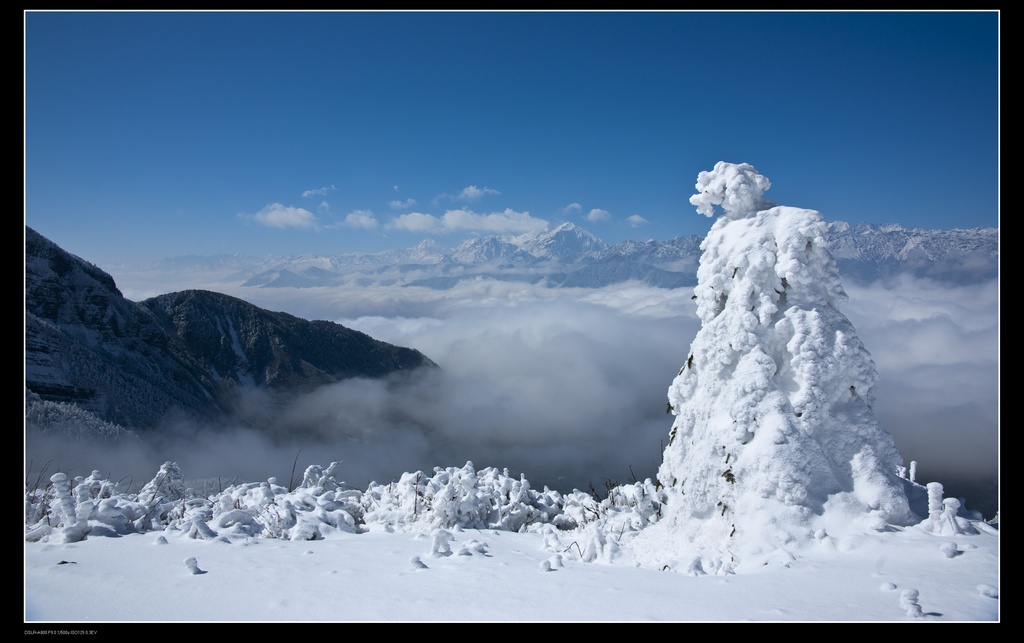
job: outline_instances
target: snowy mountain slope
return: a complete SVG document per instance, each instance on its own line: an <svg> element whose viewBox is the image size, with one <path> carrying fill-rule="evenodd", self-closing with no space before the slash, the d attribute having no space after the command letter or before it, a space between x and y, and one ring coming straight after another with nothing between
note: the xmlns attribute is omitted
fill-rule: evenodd
<svg viewBox="0 0 1024 643"><path fill-rule="evenodd" d="M563 223L550 231L532 236L519 236L514 239L514 244L520 247L530 254L542 260L553 260L565 263L569 263L586 254L603 250L607 247L605 243L587 231L572 223Z"/></svg>
<svg viewBox="0 0 1024 643"><path fill-rule="evenodd" d="M108 421L126 424L153 425L167 409L176 408L187 415L200 416L222 411L216 396L217 386L196 358L183 351L167 351L172 342L150 311L124 298L109 275L83 260L70 254L26 227L26 290L25 367L26 387L45 400L74 403Z"/></svg>
<svg viewBox="0 0 1024 643"><path fill-rule="evenodd" d="M138 303L125 299L108 273L58 247L31 229L26 227L26 278L25 367L26 390L46 401L75 404L104 421L140 428L155 426L171 412L194 418L213 418L227 412L239 388L251 385L289 391L352 377L376 377L434 363L416 350L394 346L331 322L309 322L289 315L269 312L232 297L204 291L173 293Z"/></svg>
<svg viewBox="0 0 1024 643"><path fill-rule="evenodd" d="M990 228L967 230L939 230L909 229L896 225L877 226L865 223L852 226L843 222L829 224L828 237L832 253L844 278L866 282L900 273L904 273L962 284L975 283L994 278L998 275L998 229Z"/></svg>
<svg viewBox="0 0 1024 643"><path fill-rule="evenodd" d="M177 337L186 350L222 380L238 384L304 390L351 377L380 377L399 370L409 370L433 363L417 351L380 342L361 332L328 321L306 321L285 313L267 311L230 296L207 291L194 290L167 294L143 301L141 305L152 311L163 327Z"/></svg>
<svg viewBox="0 0 1024 643"><path fill-rule="evenodd" d="M494 263L512 266L527 265L535 262L537 258L521 246L494 236L470 239L460 244L455 250L452 256L454 261L465 264L489 264Z"/></svg>

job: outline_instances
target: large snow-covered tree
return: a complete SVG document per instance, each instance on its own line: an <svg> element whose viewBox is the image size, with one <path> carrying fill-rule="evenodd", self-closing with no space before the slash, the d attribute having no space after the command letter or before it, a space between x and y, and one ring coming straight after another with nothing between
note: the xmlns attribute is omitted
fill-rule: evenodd
<svg viewBox="0 0 1024 643"><path fill-rule="evenodd" d="M669 498L662 530L669 530L680 545L729 564L747 555L769 553L855 526L876 528L913 521L898 469L903 462L891 435L878 422L871 411L877 376L873 360L839 307L846 298L835 263L826 245L827 225L817 211L775 205L763 197L771 182L750 165L719 162L712 171L700 173L691 203L707 217L722 211L703 242L695 296L701 327L667 396L675 417L658 476Z"/></svg>

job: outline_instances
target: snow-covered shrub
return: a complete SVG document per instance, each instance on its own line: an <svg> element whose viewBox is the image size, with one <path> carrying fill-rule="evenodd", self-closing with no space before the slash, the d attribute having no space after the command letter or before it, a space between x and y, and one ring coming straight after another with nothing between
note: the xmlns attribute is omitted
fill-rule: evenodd
<svg viewBox="0 0 1024 643"><path fill-rule="evenodd" d="M337 531L358 533L362 512L359 492L344 490L327 469L309 467L302 485L290 492L272 479L266 482L235 485L212 497L211 526L222 535L229 537L266 537L293 540L315 540L324 538Z"/></svg>
<svg viewBox="0 0 1024 643"><path fill-rule="evenodd" d="M471 461L462 467L435 468L433 477L421 471L403 474L399 480L386 485L372 483L361 498L366 524L382 524L397 528L416 529L486 528L519 531L556 520L563 510L560 493L546 489L542 491L533 490L524 476L512 478L505 469L488 468L476 471Z"/></svg>
<svg viewBox="0 0 1024 643"><path fill-rule="evenodd" d="M662 515L665 493L649 478L644 481L610 487L606 498L599 500L591 493L586 493L576 490L562 498L562 513L556 517L554 524L561 529L572 529L581 528L599 521L607 529L618 534L639 530L647 525L658 521Z"/></svg>
<svg viewBox="0 0 1024 643"><path fill-rule="evenodd" d="M607 488L608 496L600 501L593 494L575 490L562 498L562 511L545 529L545 548L553 552L562 553L586 562L610 562L619 557L621 546L648 526L660 520L664 506L665 497L663 491L649 479L639 482Z"/></svg>
<svg viewBox="0 0 1024 643"><path fill-rule="evenodd" d="M927 517L920 523L919 527L927 531L940 535L975 534L979 532L971 519L972 515L979 522L985 522L979 513L964 511L961 500L954 498L944 498L944 486L936 481L926 484L928 510Z"/></svg>
<svg viewBox="0 0 1024 643"><path fill-rule="evenodd" d="M431 549L431 554L435 557L447 556L451 555L451 551L450 542L454 539L454 535L450 532L444 529L435 529L431 535L432 540Z"/></svg>
<svg viewBox="0 0 1024 643"><path fill-rule="evenodd" d="M78 516L76 503L66 474L62 473L55 473L50 479L53 486L54 496L50 506L50 514L54 520L51 526L56 530L58 542L75 542L84 539L89 530L88 522Z"/></svg>
<svg viewBox="0 0 1024 643"><path fill-rule="evenodd" d="M311 465L305 470L301 487L309 489L320 489L326 491L340 489L345 483L335 478L335 474L341 463L334 461L326 468L319 465Z"/></svg>
<svg viewBox="0 0 1024 643"><path fill-rule="evenodd" d="M335 532L359 533L365 524L411 530L490 529L522 531L548 527L562 531L578 531L588 560L607 559L609 537L615 541L659 519L664 495L651 480L608 488L608 497L602 500L577 490L566 496L550 489L534 490L524 476L512 477L506 469L487 468L477 471L469 461L461 468L435 468L433 477L420 472L406 473L396 482L386 485L371 483L366 492L350 489L336 477L338 462L326 467L311 465L306 470L301 484L292 492L272 480L231 485L204 498L185 486L181 471L175 462L165 462L154 477L136 494L118 493L116 484L102 478L98 472L75 480L73 489L65 474L56 474L45 490L26 488L26 539L49 540L58 529L61 538L83 538L86 534L113 535L132 531L173 530L188 538L229 540L237 538L321 539ZM551 549L566 549L567 543L554 543Z"/></svg>
<svg viewBox="0 0 1024 643"><path fill-rule="evenodd" d="M900 607L906 611L907 616L916 617L922 617L923 613L922 609L918 603L919 595L918 589L909 588L902 591L900 597Z"/></svg>
<svg viewBox="0 0 1024 643"><path fill-rule="evenodd" d="M75 493L76 499L80 502L91 499L105 499L112 498L117 492L117 484L105 479L98 470L93 470L90 475L82 480L75 488Z"/></svg>
<svg viewBox="0 0 1024 643"><path fill-rule="evenodd" d="M561 529L568 530L576 529L597 521L601 518L601 502L590 493L583 492L579 490L575 490L564 496L562 512L554 521L555 526Z"/></svg>
<svg viewBox="0 0 1024 643"><path fill-rule="evenodd" d="M164 526L174 525L185 517L186 509L184 501L188 493L180 469L176 463L168 461L162 465L154 478L144 485L137 496L137 502L145 509L135 522L135 528L141 531L145 531Z"/></svg>
<svg viewBox="0 0 1024 643"><path fill-rule="evenodd" d="M125 534L130 532L172 528L190 528L194 511L210 504L208 500L192 495L184 487L177 465L171 461L163 464L156 476L137 494L118 493L117 483L103 479L98 471L94 471L87 477L77 477L71 482L64 473L53 474L50 485L42 490L26 490L26 540L67 541L81 540L88 535L100 536Z"/></svg>
<svg viewBox="0 0 1024 643"><path fill-rule="evenodd" d="M213 527L218 533L224 534L228 537L252 537L260 535L264 528L250 512L240 509L234 509L221 513L212 519Z"/></svg>
<svg viewBox="0 0 1024 643"><path fill-rule="evenodd" d="M321 539L336 531L357 534L363 521L360 491L345 490L346 484L335 477L341 463L333 461L329 466L311 465L305 470L301 485L292 491L273 486L270 481L261 484L257 494L251 497L257 502L252 508L254 513L261 515L268 535L294 540L312 540Z"/></svg>
<svg viewBox="0 0 1024 643"><path fill-rule="evenodd" d="M582 540L581 548L582 552L581 559L585 562L593 562L597 561L609 563L613 561L618 552L618 543L609 534L603 519L591 525L591 528L582 530L578 537Z"/></svg>
<svg viewBox="0 0 1024 643"><path fill-rule="evenodd" d="M89 477L75 479L74 495L78 517L90 523L90 535L116 535L125 534L135 530L134 523L140 516L137 505L128 501L117 493L117 484L103 478L98 470L93 470Z"/></svg>
<svg viewBox="0 0 1024 643"><path fill-rule="evenodd" d="M929 519L934 526L941 521L941 516L943 509L943 501L944 489L942 484L937 482L931 482L926 485L928 493L928 503Z"/></svg>

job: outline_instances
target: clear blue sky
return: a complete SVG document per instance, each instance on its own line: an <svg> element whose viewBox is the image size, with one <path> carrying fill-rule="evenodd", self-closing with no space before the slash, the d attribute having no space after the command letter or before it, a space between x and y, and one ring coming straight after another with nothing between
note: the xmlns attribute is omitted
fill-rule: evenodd
<svg viewBox="0 0 1024 643"><path fill-rule="evenodd" d="M471 235L522 231L572 220L608 242L705 233L712 223L688 204L698 174L720 160L751 163L774 183L767 196L778 203L820 210L826 219L948 229L999 225L999 12L368 13L364 12L26 12L25 17L25 223L73 253L97 264L215 253L332 254L411 246L428 236L450 246Z"/></svg>

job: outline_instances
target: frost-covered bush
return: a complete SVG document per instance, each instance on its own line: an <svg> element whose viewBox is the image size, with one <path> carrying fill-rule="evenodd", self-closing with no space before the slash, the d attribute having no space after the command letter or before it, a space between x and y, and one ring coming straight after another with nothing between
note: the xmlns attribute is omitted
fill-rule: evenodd
<svg viewBox="0 0 1024 643"><path fill-rule="evenodd" d="M183 477L176 463L168 461L162 465L154 478L144 485L136 497L136 502L142 506L143 512L135 521L136 530L147 531L162 526L175 524L186 516L186 497L190 495L185 486Z"/></svg>
<svg viewBox="0 0 1024 643"><path fill-rule="evenodd" d="M564 497L562 514L555 520L555 525L563 529L573 529L600 521L609 528L618 532L638 530L660 519L664 502L664 493L650 478L644 481L607 488L608 496L601 501L591 493L586 493L576 490Z"/></svg>
<svg viewBox="0 0 1024 643"><path fill-rule="evenodd" d="M941 483L933 482L927 484L928 500L928 518L921 523L921 527L935 534L942 535L975 534L977 530L972 526L971 521L958 515L962 505L961 501L955 498L944 498L944 489Z"/></svg>
<svg viewBox="0 0 1024 643"><path fill-rule="evenodd" d="M94 471L87 477L77 477L70 481L65 473L57 473L50 477L50 484L43 489L26 490L26 539L32 541L71 542L82 539L89 535L98 536L114 535L180 526L182 520L188 518L195 509L210 504L207 500L191 495L184 486L180 472L174 462L166 462L160 469L155 477L136 494L119 493L117 483L103 479L98 471Z"/></svg>
<svg viewBox="0 0 1024 643"><path fill-rule="evenodd" d="M511 477L506 469L487 468L477 471L471 462L467 462L462 468L435 468L432 477L421 471L403 474L398 481L383 485L373 482L362 496L365 523L387 525L393 528L419 529L484 528L518 531L528 529L530 525L547 523L558 519L562 512L562 500L559 492L548 490L538 491L531 488L525 476Z"/></svg>
<svg viewBox="0 0 1024 643"><path fill-rule="evenodd" d="M918 618L923 616L923 611L919 604L919 593L917 589L909 588L902 591L900 595L900 607L904 609L907 616Z"/></svg>
<svg viewBox="0 0 1024 643"><path fill-rule="evenodd" d="M233 485L218 493L210 496L211 504L210 527L218 534L227 537L266 537L293 540L313 540L322 539L335 532L357 533L362 522L361 492L354 490L347 490L344 482L336 478L340 462L333 462L327 468L315 464L307 467L300 485L292 491L278 484L273 477L267 481Z"/></svg>
<svg viewBox="0 0 1024 643"><path fill-rule="evenodd" d="M290 491L272 479L232 485L204 496L187 487L177 463L165 462L154 477L135 494L119 492L117 484L103 479L99 472L70 481L64 473L55 474L44 489L26 487L26 540L70 541L95 536L159 530L195 539L278 538L292 540L323 539L337 532L358 533L377 525L386 529L440 533L455 529L491 529L520 532L542 529L567 534L578 541L578 557L587 560L605 560L620 538L660 519L664 496L651 480L608 488L603 501L578 489L565 496L548 488L533 490L525 476L512 477L506 469L487 468L476 471L471 461L459 468L435 468L431 477L420 471L403 474L398 481L386 485L371 483L365 492L350 488L337 477L341 463L308 466L298 487ZM565 550L573 540L562 543L555 538L549 546Z"/></svg>
<svg viewBox="0 0 1024 643"><path fill-rule="evenodd" d="M300 487L291 492L274 481L235 485L204 498L186 487L177 463L167 461L152 479L136 494L118 493L116 484L102 479L96 470L88 478L76 478L73 486L64 473L54 474L45 489L26 489L26 540L71 542L88 536L110 535L157 530L176 531L187 537L206 540L260 537L309 540L323 538L335 531L358 532L362 521L361 492L347 489L334 476L337 462L326 468L315 466L309 468Z"/></svg>
<svg viewBox="0 0 1024 643"><path fill-rule="evenodd" d="M360 533L372 528L424 533L432 537L432 554L444 556L466 553L468 544L455 553L449 545L451 533L465 528L543 533L543 546L552 553L548 570L561 565L562 559L606 563L626 556L627 546L661 521L673 497L652 479L608 487L605 499L579 489L565 495L549 489L534 490L524 476L512 477L506 469L487 468L477 471L470 461L460 468L435 468L431 477L420 471L403 474L398 481L385 485L373 483L364 491L349 488L337 477L339 464L308 466L298 487L290 491L274 480L236 484L203 496L188 488L176 463L167 461L136 495L119 491L117 484L104 479L98 471L72 480L64 473L53 474L45 488L26 485L26 541L71 543L89 537L113 536L134 532L161 531L163 539L174 537L230 542L237 539L271 538L290 540L324 539L338 533ZM960 502L942 499L940 485L931 487L936 513L921 526L942 535L977 533L967 519L955 515ZM732 573L729 561L693 556L665 560L657 566L695 575Z"/></svg>
<svg viewBox="0 0 1024 643"><path fill-rule="evenodd" d="M73 542L83 539L89 531L88 522L79 518L75 501L66 474L62 473L57 473L50 477L54 494L50 506L50 514L53 519L52 526L55 530L56 539L60 542Z"/></svg>

